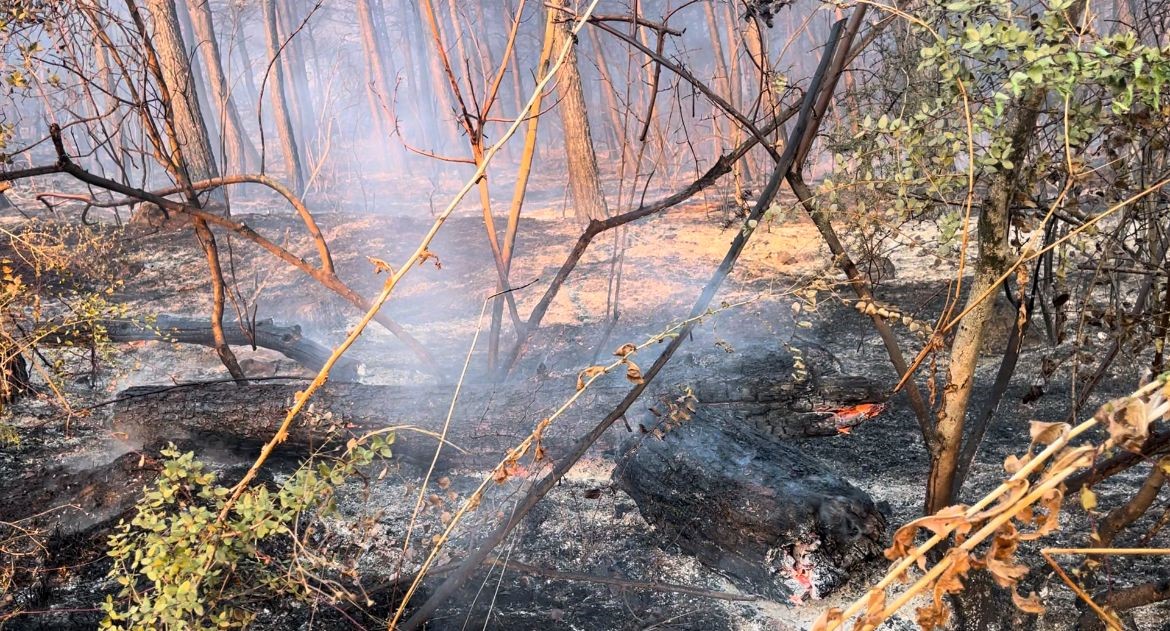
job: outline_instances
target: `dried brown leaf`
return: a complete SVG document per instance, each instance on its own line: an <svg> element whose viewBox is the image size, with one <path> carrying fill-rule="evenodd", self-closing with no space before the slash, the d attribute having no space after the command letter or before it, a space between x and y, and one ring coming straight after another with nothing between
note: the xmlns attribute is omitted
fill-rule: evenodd
<svg viewBox="0 0 1170 631"><path fill-rule="evenodd" d="M625 362L627 364L626 379L635 384L642 384L645 382L640 368L630 360L626 359Z"/></svg>
<svg viewBox="0 0 1170 631"><path fill-rule="evenodd" d="M1030 434L1033 445L1049 445L1066 436L1072 428L1069 424L1061 422L1050 422L1032 421L1030 425Z"/></svg>
<svg viewBox="0 0 1170 631"><path fill-rule="evenodd" d="M605 373L605 367L594 365L582 370L578 375L576 387L577 390L583 390L587 381L598 375Z"/></svg>
<svg viewBox="0 0 1170 631"><path fill-rule="evenodd" d="M950 610L944 603L939 603L916 609L917 619L920 628L924 631L931 631L934 629L945 628L949 620Z"/></svg>
<svg viewBox="0 0 1170 631"><path fill-rule="evenodd" d="M1005 588L1013 588L1020 579L1027 575L1029 570L1027 566L998 559L988 558L986 561L986 569L992 576L998 585Z"/></svg>
<svg viewBox="0 0 1170 631"><path fill-rule="evenodd" d="M820 617L816 620L811 628L811 631L826 631L830 625L835 625L834 628L838 628L843 622L843 611L839 608L833 607L822 613Z"/></svg>
<svg viewBox="0 0 1170 631"><path fill-rule="evenodd" d="M1029 596L1025 597L1021 596L1016 590L1012 590L1012 603L1020 610L1027 613L1036 614L1042 614L1046 611L1035 592L1031 592Z"/></svg>
<svg viewBox="0 0 1170 631"><path fill-rule="evenodd" d="M958 548L953 548L948 554L951 560L950 564L938 578L935 584L935 600L941 603L941 595L957 592L963 589L962 580L971 569L971 559L968 553Z"/></svg>
<svg viewBox="0 0 1170 631"><path fill-rule="evenodd" d="M418 260L418 265L421 266L425 264L427 260L432 260L436 269L441 270L442 266L438 256L428 249L424 249L420 254Z"/></svg>
<svg viewBox="0 0 1170 631"><path fill-rule="evenodd" d="M374 257L366 256L367 260L374 266L376 275L385 272L392 275L394 271L393 267L385 261Z"/></svg>
<svg viewBox="0 0 1170 631"><path fill-rule="evenodd" d="M1005 494L1000 496L995 505L971 517L971 521L976 522L980 522L985 521L1014 507L1018 501L1026 495L1031 487L1029 483L1026 479L1007 481L1008 489Z"/></svg>
<svg viewBox="0 0 1170 631"><path fill-rule="evenodd" d="M866 608L865 612L855 626L855 628L873 628L879 625L884 621L883 614L886 603L886 594L884 590L875 589L871 589L868 593L866 601Z"/></svg>
<svg viewBox="0 0 1170 631"><path fill-rule="evenodd" d="M1112 442L1118 446L1133 452L1140 452L1141 448L1148 436L1150 423L1153 419L1149 405L1145 402L1134 398L1123 408L1109 415L1108 429Z"/></svg>
<svg viewBox="0 0 1170 631"><path fill-rule="evenodd" d="M1020 518L1022 523L1030 523L1036 525L1036 529L1029 533L1021 533L1019 537L1021 541L1031 541L1047 535L1058 529L1059 525L1059 515L1064 496L1063 490L1059 487L1051 489L1044 494L1031 511L1027 522Z"/></svg>
<svg viewBox="0 0 1170 631"><path fill-rule="evenodd" d="M626 343L619 347L613 354L616 356L624 358L633 353L637 350L636 344L631 343Z"/></svg>

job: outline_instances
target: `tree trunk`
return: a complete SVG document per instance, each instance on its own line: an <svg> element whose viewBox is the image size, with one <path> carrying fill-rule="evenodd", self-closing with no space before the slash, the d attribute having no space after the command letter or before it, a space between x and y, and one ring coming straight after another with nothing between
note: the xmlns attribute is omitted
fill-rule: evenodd
<svg viewBox="0 0 1170 631"><path fill-rule="evenodd" d="M452 122L452 117L458 115L456 111L450 85L444 73L439 55L437 50L430 50L424 56L428 59L430 80L429 92L434 98L434 115L432 119L438 130L437 140L441 138L443 142L442 148L449 151L458 144L457 131L455 126ZM428 34L431 30L418 7L421 3L416 4L412 2L410 6L423 35L424 41L430 41L436 48L439 44ZM424 6L433 12L433 6Z"/></svg>
<svg viewBox="0 0 1170 631"><path fill-rule="evenodd" d="M285 81L282 65L279 61L272 63L270 76L271 84L267 88L270 94L274 117L281 143L286 169L286 176L291 183L294 191L299 195L304 194L305 182L300 153L286 96ZM269 59L275 59L280 53L281 38L276 15L276 0L263 0L263 6L267 46Z"/></svg>
<svg viewBox="0 0 1170 631"><path fill-rule="evenodd" d="M558 106L563 129L570 192L577 220L583 224L593 220L601 220L608 216L608 212L600 181L597 162L590 130L586 102L583 94L575 43L561 67L557 83L558 91L561 101ZM559 52L571 34L571 22L557 17L557 36L554 46L554 54ZM562 6L569 6L568 0L561 0Z"/></svg>
<svg viewBox="0 0 1170 631"><path fill-rule="evenodd" d="M594 56L594 60L599 70L600 88L603 94L609 124L608 129L612 145L611 160L620 157L632 165L635 157L632 147L626 141L626 135L622 119L621 108L617 100L616 89L609 70L602 43L596 29L588 28L588 35Z"/></svg>
<svg viewBox="0 0 1170 631"><path fill-rule="evenodd" d="M146 5L153 16L154 36L151 43L157 52L163 78L172 97L168 105L173 113L176 141L179 145L187 175L193 181L214 178L219 175L205 122L197 100L187 52L183 44L175 4L167 0L146 0ZM226 212L228 199L221 188L211 192L212 207L218 202Z"/></svg>
<svg viewBox="0 0 1170 631"><path fill-rule="evenodd" d="M385 147L386 157L394 170L399 171L403 168L403 157L397 145L391 142L391 136L396 126L389 108L393 107L396 97L393 71L388 67L390 57L386 51L384 21L383 16L376 14L370 0L357 0L356 7L361 34L363 51L366 58L368 75L367 94L371 109L372 120L379 135L379 146Z"/></svg>
<svg viewBox="0 0 1170 631"><path fill-rule="evenodd" d="M191 78L208 133L212 150L215 155L217 167L224 167L222 148L221 126L215 114L217 110L208 99L208 83L199 59L196 55L197 47L192 20L188 10L188 6L183 2L175 2L174 5L184 43L184 49L189 53L188 62L191 69Z"/></svg>
<svg viewBox="0 0 1170 631"><path fill-rule="evenodd" d="M247 101L251 103L253 110L260 101L260 96L255 83L255 70L247 43L247 34L240 26L239 21L240 15L237 10L233 10L233 34L238 47L240 62L242 66L241 71L244 81L244 85L246 92ZM258 125L263 124L257 120Z"/></svg>
<svg viewBox="0 0 1170 631"><path fill-rule="evenodd" d="M777 438L830 436L865 421L868 416L834 414L817 409L883 400L881 388L870 379L822 371L832 360L807 349L802 352L808 377L797 382L776 377L794 373L796 358L787 353L741 358L738 363L716 374L692 378L695 405L712 413L730 413L758 430ZM134 388L120 394L113 418L118 430L141 438L144 444L188 434L219 435L241 440L266 441L280 423L300 385L260 384L238 387L230 383ZM463 383L447 440L473 453L461 455L455 448L443 448L450 461L492 465L531 430L535 424L573 394L573 383L525 383L491 384ZM332 423L358 434L392 425L410 425L432 431L441 431L454 390L452 385L376 386L330 382L312 399L318 413L332 412ZM552 457L570 446L576 434L573 428L592 420L596 410L620 399L627 391L618 383L602 383L588 389L556 424L563 429L545 434L544 447ZM395 453L413 462L429 462L436 439L416 432L402 431L398 434ZM293 445L323 440L328 427L307 421L297 424L289 438Z"/></svg>
<svg viewBox="0 0 1170 631"><path fill-rule="evenodd" d="M1025 164L1036 138L1035 129L1047 95L1046 87L1037 87L1024 94L1013 106L1012 113L1004 126L1009 129L1010 157L1015 167L1001 169L991 182L983 199L977 229L979 251L973 279L964 310L966 314L959 324L950 348L946 385L936 423L936 433L939 443L938 452L932 455L926 498L925 512L934 513L952 503L957 495L955 483L968 406L974 385L975 370L984 334L991 321L1000 278L1012 264L1012 255L1008 241L1011 206L1026 177ZM1077 23L1087 3L1083 0L1070 7L1069 23Z"/></svg>
<svg viewBox="0 0 1170 631"><path fill-rule="evenodd" d="M319 127L312 93L309 88L308 77L308 66L304 52L304 42L307 33L301 31L302 19L294 8L294 0L276 0L278 7L278 25L286 43L282 55L286 72L286 94L292 103L291 111L301 135L300 149L308 156L313 140L310 131Z"/></svg>
<svg viewBox="0 0 1170 631"><path fill-rule="evenodd" d="M224 71L209 0L186 0L192 22L195 44L199 51L205 68L212 98L216 105L224 134L223 138L228 169L237 173L247 173L258 161L258 154L247 135Z"/></svg>
<svg viewBox="0 0 1170 631"><path fill-rule="evenodd" d="M269 440L281 423L302 384L261 383L240 387L230 383L213 383L179 387L134 387L120 393L112 415L113 429L144 445L191 437L258 444ZM321 444L334 428L344 428L343 435L358 435L392 426L409 426L431 432L441 432L454 390L453 386L381 386L330 382L312 396L312 409L316 411L295 424L285 444L294 448ZM493 466L533 429L541 414L547 414L571 394L555 387L539 393L533 384L515 384L498 389L488 384L464 383L440 459L441 466ZM429 465L438 442L434 436L406 429L395 432L394 457L411 465ZM551 432L544 445L551 456L568 448L571 437ZM586 396L587 401L620 397L621 386L592 390ZM588 405L582 405L562 419L566 423L580 422L589 416Z"/></svg>

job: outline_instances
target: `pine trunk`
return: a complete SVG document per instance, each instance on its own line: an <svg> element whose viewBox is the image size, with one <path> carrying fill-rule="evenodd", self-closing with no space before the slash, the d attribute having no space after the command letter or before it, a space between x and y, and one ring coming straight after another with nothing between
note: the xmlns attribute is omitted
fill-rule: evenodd
<svg viewBox="0 0 1170 631"><path fill-rule="evenodd" d="M271 85L267 87L272 102L273 112L284 155L287 179L293 184L294 191L299 195L304 193L305 184L299 149L286 96L285 81L282 64L273 62L271 69ZM267 45L269 58L277 58L281 43L276 13L276 0L263 0L263 5Z"/></svg>
<svg viewBox="0 0 1170 631"><path fill-rule="evenodd" d="M169 106L172 112L176 137L188 179L194 181L215 178L219 175L203 115L199 105L189 63L189 56L183 44L175 4L166 0L146 0L146 5L152 15L154 31L151 43L157 54L163 79L172 97ZM212 207L218 201L226 211L226 195L220 189L212 193Z"/></svg>
<svg viewBox="0 0 1170 631"><path fill-rule="evenodd" d="M561 67L557 83L560 100L558 107L563 129L570 192L577 220L582 223L603 219L609 215L602 191L598 167L591 134L586 103L582 87L575 43ZM558 19L557 33L553 53L558 55L566 41L573 36L571 32L572 22ZM563 6L568 6L568 0L561 0Z"/></svg>
<svg viewBox="0 0 1170 631"><path fill-rule="evenodd" d="M224 70L209 0L186 0L192 23L195 46L199 51L206 71L211 97L216 106L224 133L223 139L227 161L228 170L237 173L245 173L258 162L258 154L247 135L234 99L231 93Z"/></svg>

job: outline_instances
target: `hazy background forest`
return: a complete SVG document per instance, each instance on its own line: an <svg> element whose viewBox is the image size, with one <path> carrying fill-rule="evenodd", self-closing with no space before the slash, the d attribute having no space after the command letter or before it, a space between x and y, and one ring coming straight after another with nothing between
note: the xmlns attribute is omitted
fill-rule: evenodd
<svg viewBox="0 0 1170 631"><path fill-rule="evenodd" d="M822 2L813 0L9 0L0 6L0 629L354 628L817 629L1165 629L1170 595L1167 554L1170 388L1169 164L1170 9L1160 0Z"/></svg>

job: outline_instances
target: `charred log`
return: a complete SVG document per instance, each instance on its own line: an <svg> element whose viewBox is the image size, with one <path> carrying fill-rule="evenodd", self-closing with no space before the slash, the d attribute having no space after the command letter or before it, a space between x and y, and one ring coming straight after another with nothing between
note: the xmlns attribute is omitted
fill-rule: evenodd
<svg viewBox="0 0 1170 631"><path fill-rule="evenodd" d="M59 464L44 468L30 469L18 479L6 481L5 501L0 507L0 522L15 522L31 518L37 523L24 525L31 527L50 526L66 534L86 531L111 522L124 514L140 496L143 486L156 478L158 470L151 461L136 453L127 453L106 464L92 468Z"/></svg>
<svg viewBox="0 0 1170 631"><path fill-rule="evenodd" d="M847 571L881 552L886 520L868 495L796 448L776 440L734 411L700 405L690 417L670 422L653 419L623 445L614 473L615 483L635 500L643 517L661 533L662 545L675 545L730 578L740 589L784 601L823 596L844 582Z"/></svg>
<svg viewBox="0 0 1170 631"><path fill-rule="evenodd" d="M114 415L114 429L146 444L195 436L216 436L236 441L267 442L283 419L300 385L265 383L242 387L221 383L158 388L136 387L120 393ZM790 356L770 356L761 368L754 362L735 368L738 379L698 379L693 390L700 406L732 411L774 436L799 437L832 435L866 419L865 414L848 416L818 410L822 407L880 400L881 394L874 383L863 378L839 375L811 376L796 382L784 377L796 361ZM493 465L531 431L533 427L572 394L570 382L557 387L526 382L503 385L464 383L449 428L443 460L448 464ZM367 385L330 382L313 397L311 413L293 427L288 443L297 446L321 444L337 427L355 435L396 425L441 432L454 389L451 385ZM557 424L569 429L624 392L620 385L599 385L589 389ZM436 444L436 438L408 430L397 432L396 455L410 462L430 463ZM542 445L553 459L573 441L572 430L547 432Z"/></svg>
<svg viewBox="0 0 1170 631"><path fill-rule="evenodd" d="M161 315L151 324L130 320L117 320L99 321L91 327L79 328L46 336L41 342L47 344L90 343L94 337L93 330L102 331L101 336L112 342L160 341L216 347L210 323L205 320L169 315ZM299 325L283 326L267 319L256 322L255 327L246 327L237 322L225 324L224 332L228 345L264 348L278 352L311 370L319 370L331 354L331 349L303 336ZM331 380L348 382L357 381L360 363L342 356L330 373Z"/></svg>
<svg viewBox="0 0 1170 631"><path fill-rule="evenodd" d="M114 407L112 429L140 445L202 437L239 443L261 443L270 439L280 425L302 385L259 383L240 388L231 383L208 383L169 387L134 387L120 393ZM453 392L453 386L388 386L330 382L315 393L308 412L294 426L285 445L295 448L320 445L329 440L343 446L347 437L395 425L441 433ZM458 464L492 466L529 433L544 411L558 400L551 392L542 393L526 384L498 388L484 384L464 384L449 427L440 462L444 467ZM406 429L396 432L395 460L429 464L439 441L431 435ZM544 443L552 456L556 453L556 439L551 437ZM612 388L591 393L593 397L610 396Z"/></svg>

